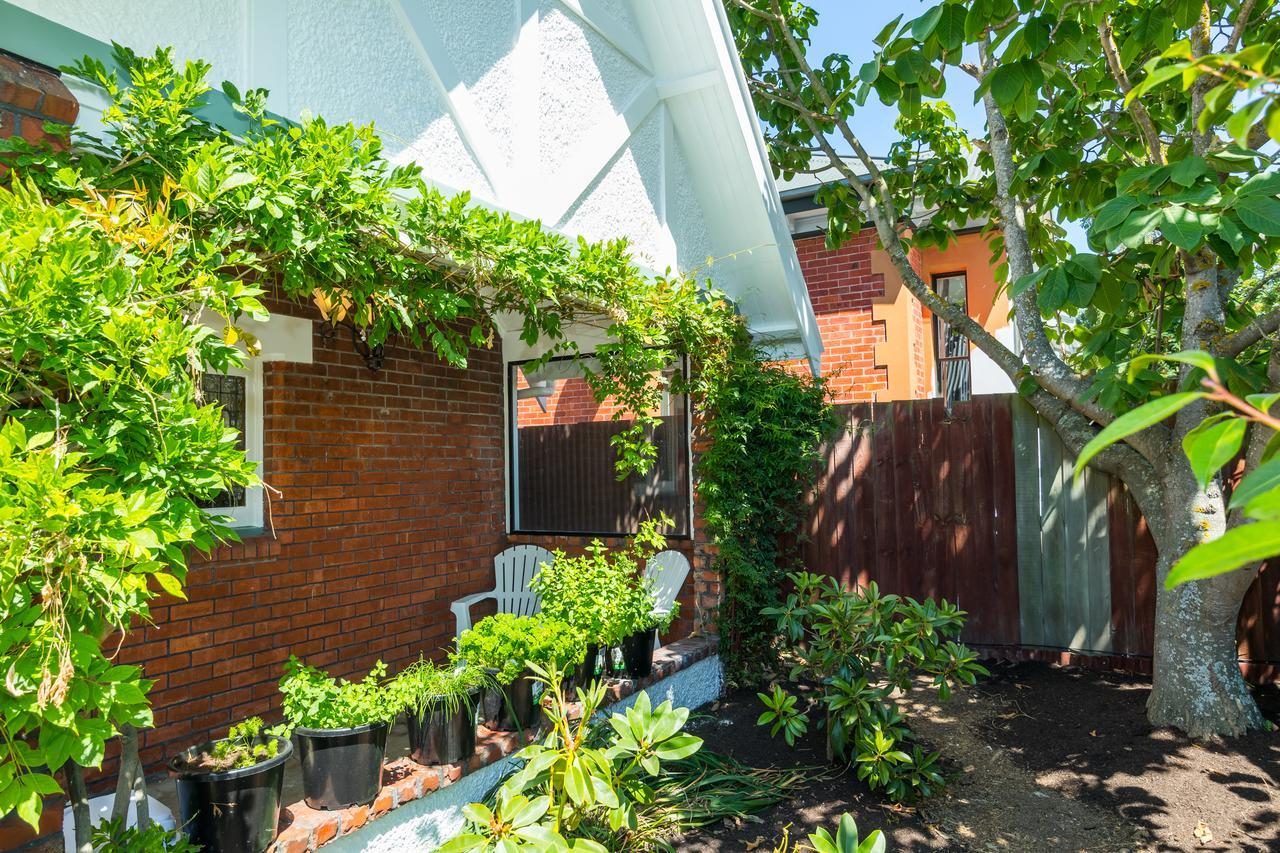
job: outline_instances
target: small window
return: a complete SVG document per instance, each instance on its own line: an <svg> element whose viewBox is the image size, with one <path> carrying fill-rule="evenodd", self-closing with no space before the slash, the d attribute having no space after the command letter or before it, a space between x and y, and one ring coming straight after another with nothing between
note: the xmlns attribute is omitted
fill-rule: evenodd
<svg viewBox="0 0 1280 853"><path fill-rule="evenodd" d="M948 404L969 400L971 395L970 344L968 338L935 314L933 321L934 325L938 391ZM934 290L944 300L960 307L967 313L967 278L964 272L933 277Z"/></svg>
<svg viewBox="0 0 1280 853"><path fill-rule="evenodd" d="M202 390L206 403L216 403L221 406L224 424L237 430L240 434L239 445L249 460L256 463L261 474L263 419L261 365L256 359L249 369L234 369L225 374L207 373L202 377ZM263 526L263 502L262 487L237 487L221 493L203 506L209 513L225 516L234 527L254 528Z"/></svg>
<svg viewBox="0 0 1280 853"><path fill-rule="evenodd" d="M612 419L616 408L611 401L597 403L576 362L556 359L537 367L514 364L510 366L511 520L515 532L610 535L634 533L642 521L665 514L674 520L668 535L689 536L691 513L689 412L685 396L665 392L658 412L659 422L648 434L658 453L655 463L647 473L618 480L615 466L617 454L611 440L626 429L629 421ZM668 383L682 366L665 372Z"/></svg>

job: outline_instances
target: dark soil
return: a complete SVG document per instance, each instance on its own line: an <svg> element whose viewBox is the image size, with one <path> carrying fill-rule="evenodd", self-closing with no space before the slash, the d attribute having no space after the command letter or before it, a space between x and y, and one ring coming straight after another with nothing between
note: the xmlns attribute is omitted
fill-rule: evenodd
<svg viewBox="0 0 1280 853"><path fill-rule="evenodd" d="M992 664L992 676L946 703L920 688L906 698L911 723L923 741L942 752L951 781L947 794L913 808L895 807L844 771L816 780L789 800L758 816L761 822L717 827L677 842L681 851L772 851L785 832L801 840L817 826L833 827L842 813L851 811L863 833L879 828L888 836L889 850L1034 851L1209 850L1280 851L1280 735L1265 731L1219 744L1194 742L1168 729L1154 729L1146 722L1144 707L1150 682L1140 678L1038 664ZM709 747L753 766L823 766L822 732L813 731L793 750L754 724L763 707L752 691L738 691L705 711L709 718L693 724ZM1280 692L1270 687L1259 692L1259 700L1270 719L1280 719Z"/></svg>

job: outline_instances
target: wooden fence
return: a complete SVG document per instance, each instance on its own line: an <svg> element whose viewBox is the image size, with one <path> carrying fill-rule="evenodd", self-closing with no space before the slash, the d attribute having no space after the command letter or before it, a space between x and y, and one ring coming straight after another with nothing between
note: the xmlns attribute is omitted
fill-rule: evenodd
<svg viewBox="0 0 1280 853"><path fill-rule="evenodd" d="M1140 513L1121 485L1102 473L1090 472L1077 484L1072 475L1073 460L1049 425L1015 395L997 395L957 404L949 414L939 400L841 406L846 429L826 450L826 469L815 498L803 554L810 570L830 574L846 584L877 582L883 590L919 597L944 597L969 612L964 638L970 644L1015 657L1067 651L1139 672L1150 669L1155 595L1155 548ZM1261 678L1280 662L1280 572L1268 568L1250 590L1241 613L1241 652Z"/></svg>

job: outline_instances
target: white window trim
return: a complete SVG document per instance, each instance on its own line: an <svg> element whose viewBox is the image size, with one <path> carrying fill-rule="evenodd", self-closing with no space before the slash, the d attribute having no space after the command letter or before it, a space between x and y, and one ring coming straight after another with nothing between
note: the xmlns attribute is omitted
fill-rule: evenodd
<svg viewBox="0 0 1280 853"><path fill-rule="evenodd" d="M245 377L245 424L244 437L246 458L255 464L255 472L261 477L263 458L263 380L262 359L252 358L247 368L229 368L225 374ZM226 519L231 527L243 529L264 527L264 498L262 485L245 488L245 505L240 507L208 508L206 512Z"/></svg>

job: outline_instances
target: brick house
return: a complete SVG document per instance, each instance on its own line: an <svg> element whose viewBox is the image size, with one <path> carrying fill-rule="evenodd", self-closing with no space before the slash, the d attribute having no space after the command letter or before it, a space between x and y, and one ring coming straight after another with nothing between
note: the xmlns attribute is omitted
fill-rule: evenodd
<svg viewBox="0 0 1280 853"><path fill-rule="evenodd" d="M966 399L975 394L1006 393L1015 390L1007 376L984 354L936 318L907 291L869 223L837 251L825 247L826 210L813 198L823 182L841 179L833 166L812 175L800 175L778 185L824 345L823 367L838 403L919 399L941 396L949 387L952 399ZM962 233L957 242L945 249L919 249L910 256L915 269L944 298L965 303L969 315L1000 340L1017 349L1007 294L998 286L990 246L977 227Z"/></svg>
<svg viewBox="0 0 1280 853"><path fill-rule="evenodd" d="M108 58L112 39L143 52L174 44L180 57L212 61L212 79L271 88L271 110L290 118L308 110L334 121L376 122L394 162L416 160L441 187L471 193L475 201L590 239L627 237L650 270L693 268L716 255L712 280L737 299L753 330L780 356L818 364L821 341L723 11L716 0L592 3L509 0L281 4L264 0L164 0L124 5L22 0L0 4L0 132L38 139L47 120L99 131L104 94L54 70L87 54ZM144 733L143 757L150 767L245 716L272 712L282 663L291 652L343 676L364 671L379 657L396 667L453 641L452 600L491 587L493 555L514 542L580 549L591 534L616 538L629 533L639 506L683 507L670 542L694 558L673 638L707 625L719 585L700 560L704 546L692 508L692 466L687 402L664 403L664 456L657 489L634 483L617 492L606 444L557 495L581 508L612 500L610 512L568 524L520 514L519 495L559 463L553 455L538 469L521 462L522 437L549 423L516 418L523 406L541 410L520 365L541 353L504 327L494 347L474 350L464 371L392 339L375 371L347 337L326 332L314 307L273 301L271 321L255 330L265 350L241 376L212 377L205 390L219 397L274 492L233 494L220 509L240 527L244 539L192 564L187 601L159 602L154 625L136 628L120 655L154 679L155 728ZM214 119L232 114L216 93L207 108ZM578 330L579 346L593 346L592 330Z"/></svg>

